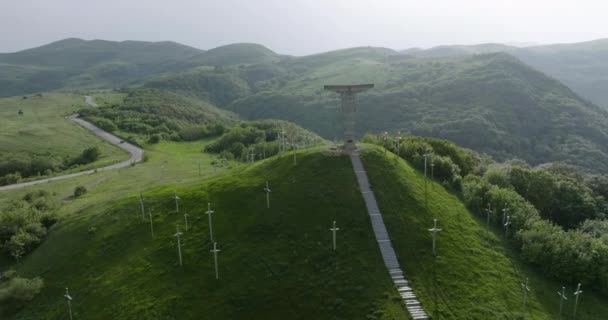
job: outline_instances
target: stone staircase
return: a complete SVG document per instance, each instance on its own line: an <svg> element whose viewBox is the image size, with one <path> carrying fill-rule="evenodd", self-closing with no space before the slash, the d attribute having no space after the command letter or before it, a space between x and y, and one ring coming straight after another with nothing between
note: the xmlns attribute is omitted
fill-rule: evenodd
<svg viewBox="0 0 608 320"><path fill-rule="evenodd" d="M358 153L352 152L350 156L360 189L364 199L376 239L378 243L384 263L390 275L392 280L404 302L406 308L413 319L418 320L431 319L424 310L412 290L401 269L384 223L373 192L370 187L368 179L360 157Z"/></svg>

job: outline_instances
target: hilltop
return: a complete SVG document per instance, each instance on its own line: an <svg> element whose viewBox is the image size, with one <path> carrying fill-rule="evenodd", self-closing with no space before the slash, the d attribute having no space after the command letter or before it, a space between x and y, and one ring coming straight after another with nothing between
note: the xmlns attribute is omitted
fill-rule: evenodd
<svg viewBox="0 0 608 320"><path fill-rule="evenodd" d="M65 316L65 302L61 297L65 286L70 286L75 314L81 319L116 318L127 319L166 318L197 319L204 315L219 319L310 319L408 319L381 259L348 157L317 149L298 152L298 164L294 166L290 154L277 156L249 165L223 169L219 175L206 170L203 177L188 176L187 181L159 184L143 191L146 207L153 209L155 237L151 236L149 222L140 216L137 189L127 185L147 183L133 178L133 171L155 173L167 151L152 153L152 160L113 176L81 178L102 182L85 197L72 201L62 208L61 219L41 246L17 264L20 274L28 277L43 276L46 286L29 306L8 319L36 318L59 319ZM424 176L391 153L387 157L378 148L367 146L363 158L401 264L425 307L437 319L486 319L497 316L513 318L519 315L521 303L519 283L523 277L530 277L532 292L529 297L529 319L554 319L557 300L554 296L559 284L549 281L539 272L526 268L502 241L499 235L486 231L482 221L478 221L453 194L436 182L429 183L430 211L424 211ZM587 290L579 314L590 320L598 320L608 312L603 299ZM212 202L214 235L219 245L220 281L215 281L206 212L206 202ZM427 229L434 216L440 220L439 255L434 266ZM184 266L178 266L174 232L177 223L181 224ZM328 229L334 219L340 228L337 253L331 252L331 236ZM270 210L265 207L264 181L269 181L272 192ZM180 214L175 214L174 191L180 196ZM183 227L183 210L190 214L188 232ZM176 160L190 155L170 150ZM186 171L180 172L173 179L187 177ZM124 181L118 190L106 190ZM187 160L175 168L187 165Z"/></svg>

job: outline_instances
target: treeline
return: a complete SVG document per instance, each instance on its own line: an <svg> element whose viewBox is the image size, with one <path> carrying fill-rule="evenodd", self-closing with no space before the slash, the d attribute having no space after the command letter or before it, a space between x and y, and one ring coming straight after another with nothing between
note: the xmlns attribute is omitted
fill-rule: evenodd
<svg viewBox="0 0 608 320"><path fill-rule="evenodd" d="M559 280L574 284L579 282L608 295L608 222L606 218L608 211L608 176L583 174L573 167L562 164L555 164L538 167L531 167L521 160L495 164L490 158L459 147L448 141L432 138L407 136L400 140L399 155L420 170L424 170L424 154L428 154L427 163L427 173L430 178L430 170L434 170L434 178L459 194L469 209L478 215L483 222L489 221L493 229L505 233L507 221L511 232L506 235L510 243L520 251L524 260ZM365 141L386 147L388 151L397 153L395 136L367 135Z"/></svg>
<svg viewBox="0 0 608 320"><path fill-rule="evenodd" d="M75 167L95 162L101 155L99 148L95 147L91 147L86 149L76 157L69 157L63 158L50 155L33 155L25 153L6 153L0 155L0 185L6 185L19 182L22 178L26 178L36 176L49 176L56 172L58 172Z"/></svg>
<svg viewBox="0 0 608 320"><path fill-rule="evenodd" d="M254 160L279 154L280 150L286 151L301 148L305 148L321 141L320 137L292 123L278 120L258 120L260 121L243 122L228 129L219 139L205 147L205 152L218 153L223 158L229 160L236 159L242 161Z"/></svg>
<svg viewBox="0 0 608 320"><path fill-rule="evenodd" d="M102 106L97 108L86 108L78 111L82 117L108 132L120 132L132 134L125 139L138 144L145 142L157 143L161 140L186 141L196 140L211 136L216 136L223 133L225 125L230 125L236 121L236 117L228 112L219 109L200 100L161 90L148 88L140 88L126 91L128 94L122 103Z"/></svg>

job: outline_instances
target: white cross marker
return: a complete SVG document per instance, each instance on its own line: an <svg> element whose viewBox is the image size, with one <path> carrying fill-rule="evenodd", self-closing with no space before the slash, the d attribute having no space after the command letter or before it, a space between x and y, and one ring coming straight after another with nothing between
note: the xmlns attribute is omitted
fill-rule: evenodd
<svg viewBox="0 0 608 320"><path fill-rule="evenodd" d="M576 316L578 304L580 294L584 293L583 292L581 289L581 284L579 283L577 287L577 289L574 293L575 297L576 295L575 301L574 312L573 319L576 319Z"/></svg>
<svg viewBox="0 0 608 320"><path fill-rule="evenodd" d="M213 238L212 221L212 214L215 212L211 210L210 203L208 203L208 210L205 212L208 216L209 225L209 229L210 241L213 242Z"/></svg>
<svg viewBox="0 0 608 320"><path fill-rule="evenodd" d="M528 286L529 282L529 278L526 278L526 282L525 283L521 283L521 285L523 293L523 309L524 315L526 311L527 299L527 295L530 290Z"/></svg>
<svg viewBox="0 0 608 320"><path fill-rule="evenodd" d="M186 213L184 213L185 227L185 231L188 231L188 216L190 216Z"/></svg>
<svg viewBox="0 0 608 320"><path fill-rule="evenodd" d="M150 224L151 232L152 237L154 237L153 221L152 218L152 209L149 209L149 213L148 211L149 216L149 220Z"/></svg>
<svg viewBox="0 0 608 320"><path fill-rule="evenodd" d="M174 195L173 198L175 201L175 208L177 209L175 209L178 214L179 212L179 204L178 202L180 199L174 191Z"/></svg>
<svg viewBox="0 0 608 320"><path fill-rule="evenodd" d="M485 210L487 214L487 225L489 228L490 222L490 218L493 212L491 208L491 204L489 202L488 205L487 209L485 209Z"/></svg>
<svg viewBox="0 0 608 320"><path fill-rule="evenodd" d="M437 226L437 219L434 219L434 226L432 229L428 229L432 234L432 248L433 256L436 256L436 234L441 231L442 231L442 229L438 229Z"/></svg>
<svg viewBox="0 0 608 320"><path fill-rule="evenodd" d="M269 196L271 192L270 188L269 190L269 185L267 180L266 183L266 187L264 189L265 193L266 191L267 204L267 208L270 208L270 203Z"/></svg>
<svg viewBox="0 0 608 320"><path fill-rule="evenodd" d="M72 320L73 318L72 313L71 302L72 298L69 294L68 288L66 286L66 291L64 297L66 298L68 306L69 314L69 319Z"/></svg>
<svg viewBox="0 0 608 320"><path fill-rule="evenodd" d="M177 238L178 255L179 259L179 265L182 266L182 259L181 244L181 240L180 238L183 233L179 231L179 224L177 224L176 227L176 234L173 235Z"/></svg>
<svg viewBox="0 0 608 320"><path fill-rule="evenodd" d="M210 250L214 255L215 274L216 280L219 279L218 265L218 261L217 254L221 250L217 249L217 242L214 242L212 251Z"/></svg>
<svg viewBox="0 0 608 320"><path fill-rule="evenodd" d="M565 287L562 287L562 292L557 292L560 297L560 302L559 313L561 319L561 317L563 308L563 304L565 300L568 300L565 293Z"/></svg>
<svg viewBox="0 0 608 320"><path fill-rule="evenodd" d="M508 237L509 226L513 223L510 220L510 216L508 215L507 214L505 225L504 223L505 231L505 237Z"/></svg>
<svg viewBox="0 0 608 320"><path fill-rule="evenodd" d="M336 227L336 222L334 219L333 223L333 227L328 230L330 230L332 231L333 245L333 249L335 252L336 248L336 233L341 229Z"/></svg>
<svg viewBox="0 0 608 320"><path fill-rule="evenodd" d="M139 199L141 210L142 215L142 219L145 219L145 215L144 202L143 195L144 194L140 193L140 199Z"/></svg>

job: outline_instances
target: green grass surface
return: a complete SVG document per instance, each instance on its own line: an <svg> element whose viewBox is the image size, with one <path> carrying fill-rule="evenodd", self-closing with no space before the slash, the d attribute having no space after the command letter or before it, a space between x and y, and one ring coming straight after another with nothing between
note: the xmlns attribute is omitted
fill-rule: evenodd
<svg viewBox="0 0 608 320"><path fill-rule="evenodd" d="M7 152L26 153L32 155L49 155L77 157L83 150L89 147L96 146L101 150L101 158L96 162L78 169L97 167L128 159L128 154L116 147L109 144L92 134L87 130L64 118L84 106L84 97L79 95L56 93L46 93L41 96L29 96L26 100L21 97L0 98L0 151ZM23 116L18 115L19 110L23 110Z"/></svg>
<svg viewBox="0 0 608 320"><path fill-rule="evenodd" d="M164 143L149 151L150 161L118 172L120 176L107 177L82 198L64 206L64 219L55 226L42 246L15 267L26 276L42 275L47 287L14 319L64 319L67 313L65 302L62 298L64 287L69 286L76 319L366 319L408 319L383 265L348 158L301 150L295 167L290 155L272 158L252 165L241 165L214 177L209 167L200 179L191 167L195 144ZM184 267L178 267L174 224L183 222L182 215L173 213L174 203L171 198L175 189L182 198L180 208L190 213L190 228L183 236ZM214 234L219 244L220 282L214 279L206 217L203 213L209 200L214 204ZM141 218L136 196L142 187L163 183L167 185L145 191L146 204L154 209L155 238L151 237L148 222ZM330 226L337 219L340 229L337 253L332 252ZM263 186L268 179L272 190L271 209L266 208ZM158 163L167 165L166 177L156 182ZM87 232L93 227L98 230L94 233Z"/></svg>
<svg viewBox="0 0 608 320"><path fill-rule="evenodd" d="M425 308L433 315L433 319L519 319L522 313L523 294L520 284L526 278L530 278L530 291L526 319L558 319L559 301L557 291L561 291L561 286L566 285L569 299L564 305L565 315L572 316L574 284L560 284L545 278L542 274L523 265L511 247L505 244L502 230L487 231L484 221L478 221L457 198L435 182L428 182L428 213L425 209L424 175L390 152L387 159L377 147L370 147L362 156L367 172L401 265ZM578 319L600 320L608 318L608 299L586 290L580 299ZM433 218L438 219L440 231L437 240L437 259L432 258L430 233L426 230L433 226Z"/></svg>

